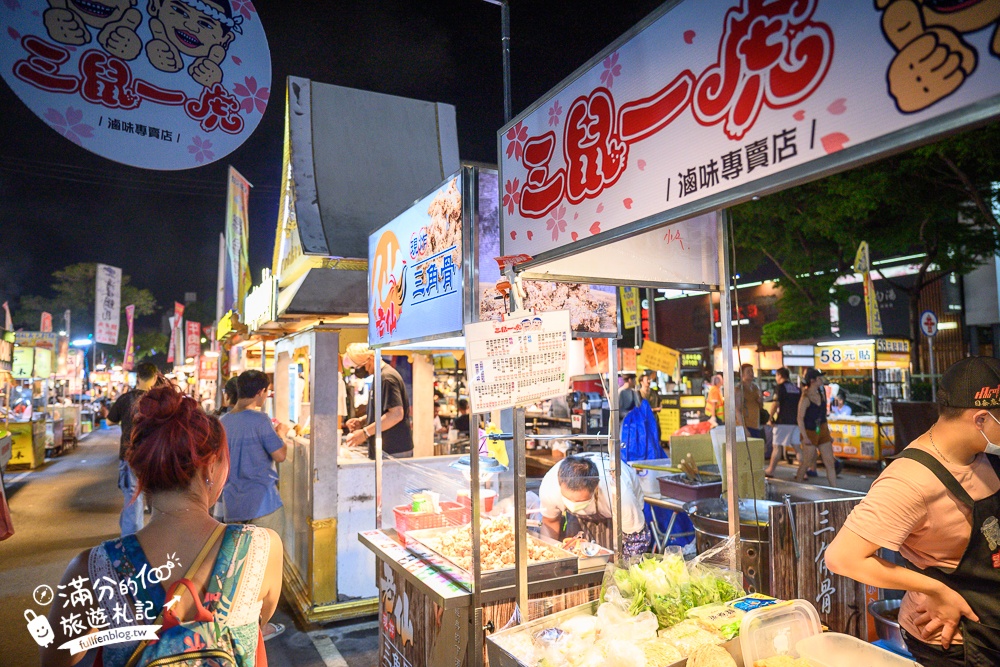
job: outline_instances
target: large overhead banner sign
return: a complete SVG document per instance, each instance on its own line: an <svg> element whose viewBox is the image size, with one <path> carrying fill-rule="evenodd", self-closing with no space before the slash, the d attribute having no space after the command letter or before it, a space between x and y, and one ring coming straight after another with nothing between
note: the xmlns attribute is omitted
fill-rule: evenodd
<svg viewBox="0 0 1000 667"><path fill-rule="evenodd" d="M846 167L875 155L1000 113L1000 60L995 42L1000 6L996 0L939 3L894 0L687 0L656 14L501 130L498 136L503 202L504 253L538 256L566 245L590 246L590 236L626 234L748 199L756 192ZM669 228L668 245L680 244L688 237L684 222Z"/></svg>
<svg viewBox="0 0 1000 667"><path fill-rule="evenodd" d="M369 313L368 340L371 345L410 341L435 335L460 333L463 327L462 262L462 172L459 172L386 225L369 236Z"/></svg>
<svg viewBox="0 0 1000 667"><path fill-rule="evenodd" d="M95 335L95 343L117 345L120 324L121 288L122 269L102 264L97 264L96 269Z"/></svg>
<svg viewBox="0 0 1000 667"><path fill-rule="evenodd" d="M252 283L249 267L248 252L249 225L248 220L248 206L250 183L238 172L230 166L228 177L228 186L225 233L226 254L225 263L224 310L233 310L243 315L244 309L244 302Z"/></svg>
<svg viewBox="0 0 1000 667"><path fill-rule="evenodd" d="M115 161L148 169L177 170L198 167L227 156L250 136L261 119L269 98L271 67L269 51L263 27L251 0L78 0L55 2L40 0L8 0L0 4L0 22L6 29L0 56L0 74L21 100L54 130L85 149Z"/></svg>

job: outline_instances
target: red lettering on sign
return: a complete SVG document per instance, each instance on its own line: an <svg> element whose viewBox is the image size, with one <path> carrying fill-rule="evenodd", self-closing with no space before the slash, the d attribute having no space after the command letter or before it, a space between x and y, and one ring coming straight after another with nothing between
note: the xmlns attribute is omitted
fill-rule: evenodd
<svg viewBox="0 0 1000 667"><path fill-rule="evenodd" d="M221 83L216 83L210 88L204 88L198 100L190 99L184 105L187 115L191 118L200 121L201 128L207 133L219 127L224 131L231 134L239 133L243 128L244 123L243 119L239 114L239 104L236 98L225 90Z"/></svg>
<svg viewBox="0 0 1000 667"><path fill-rule="evenodd" d="M719 47L718 60L699 76L694 95L693 110L696 121L706 126L724 121L723 130L730 139L741 139L753 126L764 104L775 109L794 105L809 97L823 80L832 61L834 41L832 32L826 24L810 20L816 8L817 0L746 0L743 6L728 10L725 19L725 31Z"/></svg>
<svg viewBox="0 0 1000 667"><path fill-rule="evenodd" d="M13 73L20 79L31 85L44 90L61 93L75 93L79 86L79 79L74 76L63 75L59 73L61 65L69 59L69 51L61 47L50 44L32 35L27 35L21 41L22 47L29 53L28 58L17 61L13 68Z"/></svg>
<svg viewBox="0 0 1000 667"><path fill-rule="evenodd" d="M834 42L832 31L826 24L812 20L818 0L747 0L727 12L717 60L697 77L686 69L655 94L623 104L617 112L611 90L602 86L575 100L569 108L563 130L564 167L553 165L557 140L553 130L531 138L521 123L507 133L507 156L523 162L528 171L517 210L526 218L542 218L565 199L574 204L596 197L617 182L626 169L629 145L654 135L670 125L690 105L697 122L705 127L722 122L725 135L731 139L742 139L754 125L764 105L774 109L796 105L809 97L823 81L832 61Z"/></svg>
<svg viewBox="0 0 1000 667"><path fill-rule="evenodd" d="M132 72L124 61L96 50L91 50L84 54L80 61L80 71L83 77L80 93L85 100L111 108L132 109L138 107L142 100L132 91Z"/></svg>
<svg viewBox="0 0 1000 667"><path fill-rule="evenodd" d="M521 214L527 217L540 218L557 205L564 195L566 170L560 169L550 176L548 170L556 144L555 133L551 131L539 137L529 139L525 144L523 150L523 161L528 170L526 181L522 190L518 206Z"/></svg>
<svg viewBox="0 0 1000 667"><path fill-rule="evenodd" d="M569 201L576 204L589 197L594 197L616 182L625 169L627 158L627 146L617 134L614 100L609 89L599 88L586 97L581 97L574 101L568 110L565 127L564 150L567 164L566 195Z"/></svg>

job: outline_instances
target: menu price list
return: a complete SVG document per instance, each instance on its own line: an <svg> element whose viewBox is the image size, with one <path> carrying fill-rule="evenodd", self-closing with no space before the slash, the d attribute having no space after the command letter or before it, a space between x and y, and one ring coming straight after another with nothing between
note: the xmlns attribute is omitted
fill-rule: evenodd
<svg viewBox="0 0 1000 667"><path fill-rule="evenodd" d="M483 322L466 325L466 332L471 408L475 414L533 403L566 394L569 388L568 348L572 336L569 311L555 311L506 319L502 322Z"/></svg>

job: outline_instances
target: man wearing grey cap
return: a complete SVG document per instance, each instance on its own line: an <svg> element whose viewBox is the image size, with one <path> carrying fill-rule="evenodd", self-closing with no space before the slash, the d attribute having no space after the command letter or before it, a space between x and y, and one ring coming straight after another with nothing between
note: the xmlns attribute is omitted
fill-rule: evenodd
<svg viewBox="0 0 1000 667"><path fill-rule="evenodd" d="M358 446L368 441L368 458L375 459L375 443L376 419L381 419L383 452L397 458L413 457L413 442L409 422L409 400L404 382L398 372L390 365L383 360L381 367L381 410L376 411L374 403L374 391L369 401L366 419L351 418L346 422L350 433L344 438L344 443L349 446ZM367 377L375 372L375 353L364 343L352 343L348 347L343 358L345 368L355 368L355 372L358 377Z"/></svg>
<svg viewBox="0 0 1000 667"><path fill-rule="evenodd" d="M939 418L929 430L907 446L874 483L865 499L856 506L825 554L829 570L877 588L906 590L898 615L903 637L916 662L924 666L1000 665L1000 457L992 454L1000 440L1000 359L973 356L957 362L942 375L938 391ZM881 547L898 552L905 560L905 567L892 564L875 555Z"/></svg>

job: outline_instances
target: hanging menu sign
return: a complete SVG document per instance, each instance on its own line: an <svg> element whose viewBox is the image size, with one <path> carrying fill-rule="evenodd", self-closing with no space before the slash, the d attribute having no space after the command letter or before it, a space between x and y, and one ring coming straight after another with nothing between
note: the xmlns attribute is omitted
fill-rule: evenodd
<svg viewBox="0 0 1000 667"><path fill-rule="evenodd" d="M469 390L472 412L477 413L529 404L567 394L569 390L569 372L568 347L572 336L569 311L555 311L510 318L501 322L485 322L466 324L465 329Z"/></svg>

